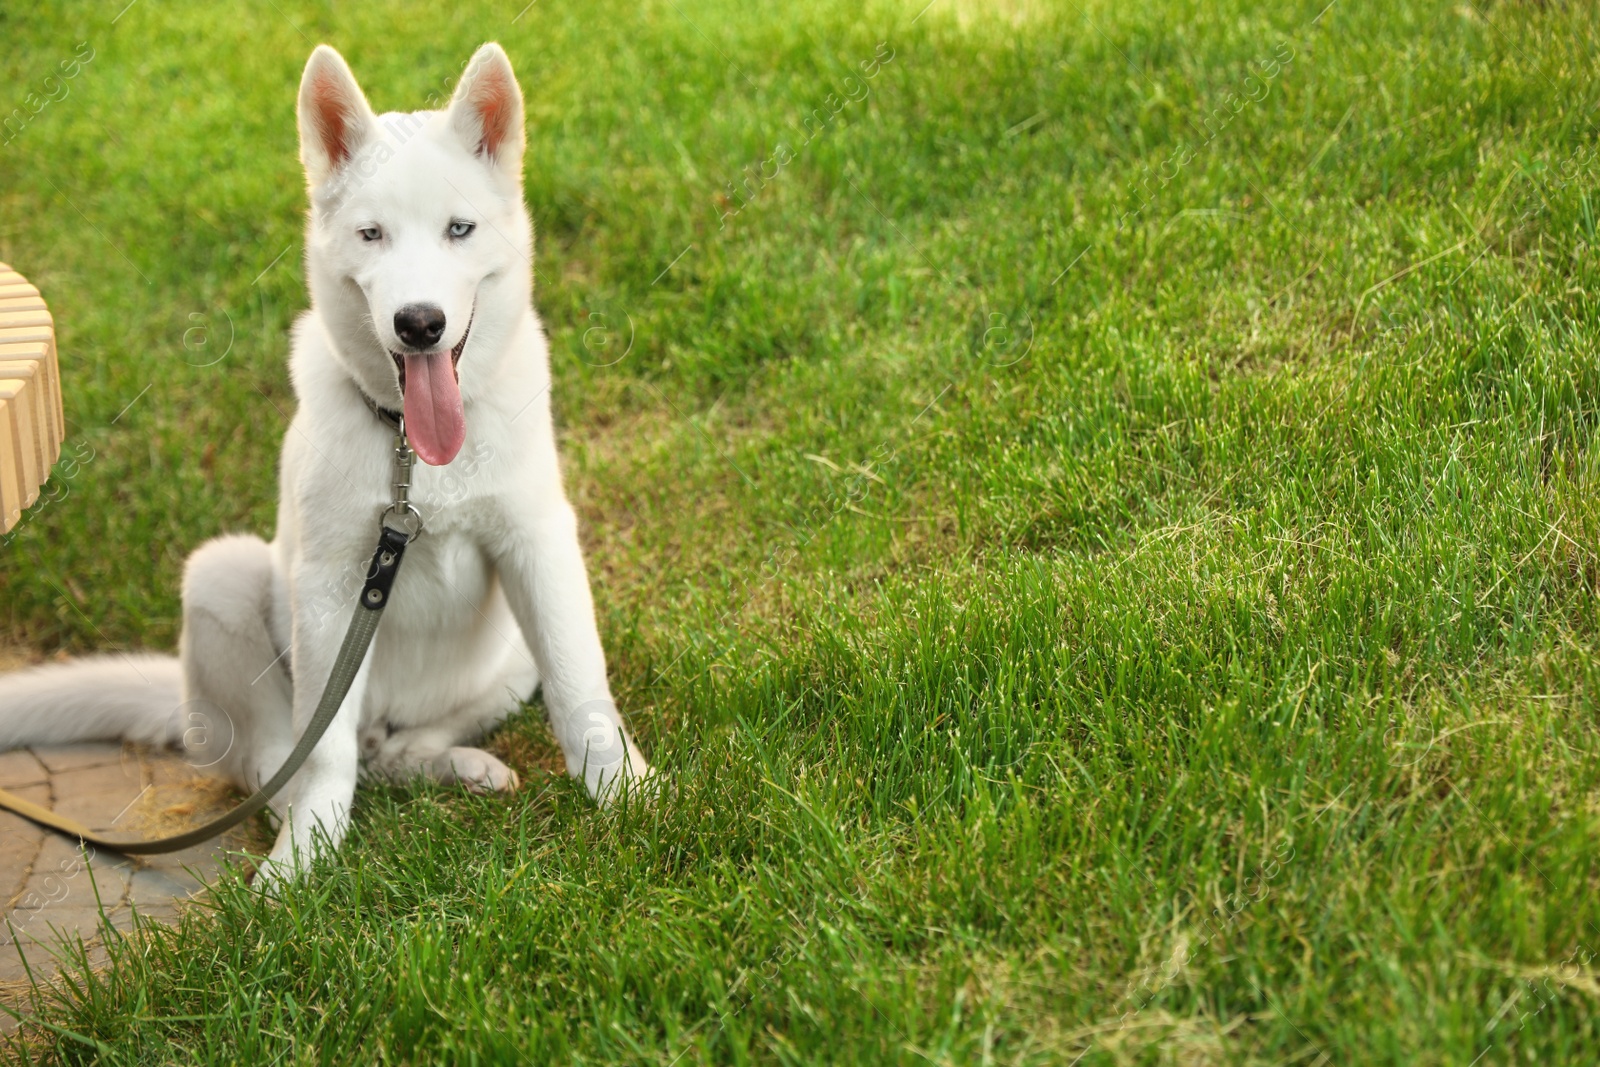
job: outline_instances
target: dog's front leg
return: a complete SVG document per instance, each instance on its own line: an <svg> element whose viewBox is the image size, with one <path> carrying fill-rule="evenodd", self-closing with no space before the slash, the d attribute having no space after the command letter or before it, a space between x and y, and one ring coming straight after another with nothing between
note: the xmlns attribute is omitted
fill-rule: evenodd
<svg viewBox="0 0 1600 1067"><path fill-rule="evenodd" d="M591 796L604 805L616 797L623 782L642 782L653 773L627 731L612 700L574 513L563 499L516 523L494 553L505 594L535 657L552 729L562 748L569 774L583 780Z"/></svg>
<svg viewBox="0 0 1600 1067"><path fill-rule="evenodd" d="M359 722L372 662L370 647L338 712L300 770L286 787L287 802L278 836L264 873L270 881L288 878L308 870L321 851L337 848L346 832L357 779ZM329 590L341 589L346 571L303 563L295 568L290 581L292 620L293 724L296 739L303 735L321 699L354 611L361 610L352 604L329 610Z"/></svg>

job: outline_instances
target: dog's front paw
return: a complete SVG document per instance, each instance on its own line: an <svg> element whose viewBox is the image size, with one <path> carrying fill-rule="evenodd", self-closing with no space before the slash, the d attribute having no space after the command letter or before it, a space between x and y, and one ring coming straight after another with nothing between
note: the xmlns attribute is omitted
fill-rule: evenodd
<svg viewBox="0 0 1600 1067"><path fill-rule="evenodd" d="M327 820L319 821L306 814L296 819L296 810L291 807L279 830L274 846L268 856L258 867L252 880L253 887L270 895L276 895L285 888L309 876L317 863L333 854L343 836L349 818L342 812L331 813Z"/></svg>
<svg viewBox="0 0 1600 1067"><path fill-rule="evenodd" d="M256 869L250 883L255 890L271 897L276 897L286 887L294 882L303 872L292 860L286 862L269 856Z"/></svg>
<svg viewBox="0 0 1600 1067"><path fill-rule="evenodd" d="M507 792L514 791L521 785L517 774L494 755L479 749L468 747L452 747L435 761L436 777L444 784L459 783L474 793Z"/></svg>
<svg viewBox="0 0 1600 1067"><path fill-rule="evenodd" d="M280 833L279 839L272 851L257 867L251 880L252 888L270 897L278 897L286 889L309 874L312 856L297 849L292 839L288 835Z"/></svg>
<svg viewBox="0 0 1600 1067"><path fill-rule="evenodd" d="M619 762L604 766L586 766L583 775L588 792L598 805L604 808L612 806L626 796L635 802L653 800L661 791L662 777L646 760L630 739L626 746L626 756Z"/></svg>

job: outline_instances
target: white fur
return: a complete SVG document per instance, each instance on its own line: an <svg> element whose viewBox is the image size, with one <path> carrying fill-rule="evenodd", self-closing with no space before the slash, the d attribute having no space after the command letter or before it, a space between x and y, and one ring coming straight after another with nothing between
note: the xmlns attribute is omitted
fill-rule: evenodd
<svg viewBox="0 0 1600 1067"><path fill-rule="evenodd" d="M447 313L443 346L454 346L472 319L458 374L466 420L465 471L416 465L412 497L426 518L426 532L408 548L387 612L341 711L303 768L273 806L283 820L267 874L286 875L343 838L359 770L393 779L417 773L479 789L514 789L517 776L493 755L467 746L500 723L539 684L568 768L601 803L651 773L613 706L573 512L562 488L550 412L548 345L531 301L532 227L521 196L523 102L504 51L490 43L475 54L447 111L374 116L339 54L321 45L308 62L299 97L302 150L311 197L306 260L313 307L296 323L290 367L299 406L283 443L277 531L271 544L249 536L222 537L198 548L186 564L180 657L107 657L34 669L0 679L0 746L119 736L178 744L196 706L225 717L232 741L216 767L250 790L278 769L316 706L347 628L390 493L393 433L363 402L362 391L390 409L404 404L394 360L393 312L409 302L434 303ZM446 236L454 218L477 223L465 240ZM365 241L358 231L375 225L384 238Z"/></svg>
<svg viewBox="0 0 1600 1067"><path fill-rule="evenodd" d="M121 656L97 656L71 665L70 669L57 665L31 668L5 676L0 687L0 751L24 744L59 744L83 741L127 739L157 745L178 744L181 737L178 712L182 699L182 675L177 661L171 657L137 654ZM71 707L71 715L62 715L63 706Z"/></svg>

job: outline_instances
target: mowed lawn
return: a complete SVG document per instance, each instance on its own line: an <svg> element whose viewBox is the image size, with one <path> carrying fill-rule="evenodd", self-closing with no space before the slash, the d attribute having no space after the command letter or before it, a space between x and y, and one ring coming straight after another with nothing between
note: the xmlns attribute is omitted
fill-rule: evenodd
<svg viewBox="0 0 1600 1067"><path fill-rule="evenodd" d="M539 233L536 297L552 339L558 418L619 702L673 786L654 806L599 813L564 776L537 703L493 742L525 778L513 797L422 786L362 791L352 839L335 860L275 904L233 885L170 931L115 944L112 970L78 975L12 1055L18 1062L1320 1064L1583 1063L1600 1059L1600 746L1596 734L1600 568L1598 17L1589 4L1201 0L769 5L698 0L376 5L115 2L7 6L0 16L7 130L0 153L0 257L37 281L57 316L70 436L47 503L0 550L0 637L40 654L175 645L181 560L212 534L272 528L277 450L290 412L286 329L305 303L293 96L312 45L339 46L380 111L442 100L476 44L501 40L529 98L527 196Z"/></svg>

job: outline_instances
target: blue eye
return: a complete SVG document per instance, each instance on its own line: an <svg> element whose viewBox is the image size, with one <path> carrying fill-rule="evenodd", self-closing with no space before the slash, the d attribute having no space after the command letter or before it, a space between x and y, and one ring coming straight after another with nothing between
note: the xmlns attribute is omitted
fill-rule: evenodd
<svg viewBox="0 0 1600 1067"><path fill-rule="evenodd" d="M470 235L475 229L475 224L470 222L459 220L453 220L448 227L448 233L450 237L459 239Z"/></svg>
<svg viewBox="0 0 1600 1067"><path fill-rule="evenodd" d="M375 226L369 226L357 230L364 241L371 242L380 240L382 236L382 232L380 228Z"/></svg>

